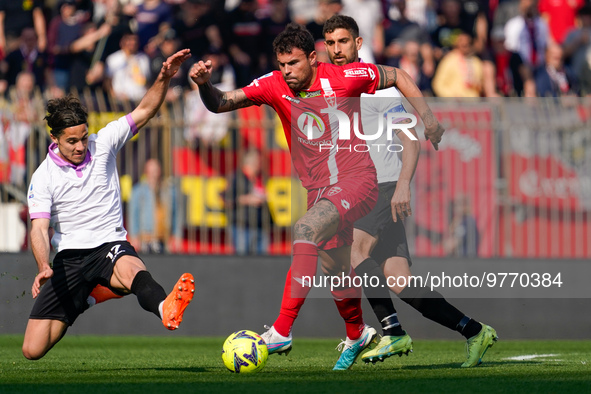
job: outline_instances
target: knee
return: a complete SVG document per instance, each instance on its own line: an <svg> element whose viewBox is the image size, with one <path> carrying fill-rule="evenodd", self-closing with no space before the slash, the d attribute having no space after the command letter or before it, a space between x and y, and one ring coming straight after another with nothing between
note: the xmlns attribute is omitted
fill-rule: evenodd
<svg viewBox="0 0 591 394"><path fill-rule="evenodd" d="M398 296L400 296L400 293L406 288L407 284L405 283L401 284L403 285L396 284L396 286L394 286L390 287L391 291L395 293Z"/></svg>
<svg viewBox="0 0 591 394"><path fill-rule="evenodd" d="M38 349L33 348L27 344L23 344L22 351L24 357L29 360L38 360L42 358L45 354L47 352L43 351L39 351Z"/></svg>
<svg viewBox="0 0 591 394"><path fill-rule="evenodd" d="M365 259L371 258L371 253L377 243L377 239L359 230L355 229L353 234L353 243L351 247L351 262L354 268L361 264Z"/></svg>
<svg viewBox="0 0 591 394"><path fill-rule="evenodd" d="M370 257L369 253L365 253L364 251L359 248L355 247L355 243L354 242L351 252L351 264L353 268L357 268L362 262Z"/></svg>
<svg viewBox="0 0 591 394"><path fill-rule="evenodd" d="M401 293L409 284L410 276L402 275L398 275L390 273L388 275L385 271L385 274L389 289L399 297Z"/></svg>

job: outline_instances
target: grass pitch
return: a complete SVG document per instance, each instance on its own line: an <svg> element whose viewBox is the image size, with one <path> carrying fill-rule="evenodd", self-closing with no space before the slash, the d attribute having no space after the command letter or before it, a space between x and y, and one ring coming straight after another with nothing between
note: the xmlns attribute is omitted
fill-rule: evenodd
<svg viewBox="0 0 591 394"><path fill-rule="evenodd" d="M393 357L381 363L366 365L360 361L348 371L331 371L339 353L334 349L339 341L318 339L294 339L294 350L287 356L270 355L265 369L255 374L232 374L224 368L220 355L224 338L150 337L114 337L66 336L42 361L27 361L21 354L22 336L0 336L0 393L126 393L186 393L223 392L246 393L358 393L451 392L455 393L518 392L591 392L591 341L500 341L488 351L482 365L471 369L459 368L465 357L464 341L437 341L415 340L413 353L407 357Z"/></svg>

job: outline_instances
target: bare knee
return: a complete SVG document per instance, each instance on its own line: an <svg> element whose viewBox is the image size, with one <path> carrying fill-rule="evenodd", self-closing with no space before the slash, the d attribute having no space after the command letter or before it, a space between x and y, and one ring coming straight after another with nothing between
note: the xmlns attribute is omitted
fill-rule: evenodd
<svg viewBox="0 0 591 394"><path fill-rule="evenodd" d="M359 250L357 248L353 247L351 253L351 264L354 268L358 268L356 267L362 262L370 256L368 255L363 253Z"/></svg>
<svg viewBox="0 0 591 394"><path fill-rule="evenodd" d="M351 264L353 268L357 268L362 262L369 258L370 258L370 254L365 252L357 248L353 247L352 249L351 256Z"/></svg>
<svg viewBox="0 0 591 394"><path fill-rule="evenodd" d="M37 360L45 356L46 353L65 335L67 328L67 324L58 320L30 319L25 332L22 350L24 357L30 360Z"/></svg>
<svg viewBox="0 0 591 394"><path fill-rule="evenodd" d="M111 279L111 286L117 289L125 292L129 292L134 279L138 272L146 270L144 263L138 258L134 256L127 255L121 257L116 261Z"/></svg>
<svg viewBox="0 0 591 394"><path fill-rule="evenodd" d="M22 352L25 358L29 360L38 360L45 356L52 346L51 342L39 341L38 339L26 334L25 337L22 348Z"/></svg>
<svg viewBox="0 0 591 394"><path fill-rule="evenodd" d="M395 293L397 296L405 289L407 285L405 284L404 286L400 286L398 285L390 287L391 291Z"/></svg>
<svg viewBox="0 0 591 394"><path fill-rule="evenodd" d="M22 352L24 357L29 360L38 360L42 358L47 352L44 348L41 352L40 349L36 349L26 343L24 343L22 348Z"/></svg>
<svg viewBox="0 0 591 394"><path fill-rule="evenodd" d="M392 292L398 295L408 286L411 275L410 267L406 258L396 256L398 257L392 257L386 261L383 267L383 272L387 279L388 286Z"/></svg>
<svg viewBox="0 0 591 394"><path fill-rule="evenodd" d="M351 265L355 268L361 264L365 260L371 257L371 253L377 242L377 238L375 238L364 231L356 229L354 229L353 236L353 243L351 249Z"/></svg>

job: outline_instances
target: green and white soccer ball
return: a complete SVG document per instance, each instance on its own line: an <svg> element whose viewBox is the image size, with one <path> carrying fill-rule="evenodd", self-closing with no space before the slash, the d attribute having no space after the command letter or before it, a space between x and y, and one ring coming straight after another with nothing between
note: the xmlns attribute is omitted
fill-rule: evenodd
<svg viewBox="0 0 591 394"><path fill-rule="evenodd" d="M246 330L240 330L232 334L224 341L222 352L222 360L229 371L237 373L245 373L258 372L265 366L268 356L268 350L266 344L260 335L252 331Z"/></svg>

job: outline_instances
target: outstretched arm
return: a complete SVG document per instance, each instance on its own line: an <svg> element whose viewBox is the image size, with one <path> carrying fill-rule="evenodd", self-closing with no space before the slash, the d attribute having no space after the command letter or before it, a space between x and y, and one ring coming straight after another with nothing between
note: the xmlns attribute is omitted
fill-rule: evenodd
<svg viewBox="0 0 591 394"><path fill-rule="evenodd" d="M192 80L198 85L201 98L204 104L208 110L215 113L226 112L254 105L256 104L248 98L242 89L238 89L227 92L223 92L212 85L210 81L212 68L212 64L209 60L206 62L200 61L194 64L189 74Z"/></svg>
<svg viewBox="0 0 591 394"><path fill-rule="evenodd" d="M445 130L439 123L433 114L422 93L410 76L404 70L389 66L377 65L379 76L378 90L396 86L403 95L407 99L417 112L425 125L425 139L431 141L435 149L438 150L438 145Z"/></svg>
<svg viewBox="0 0 591 394"><path fill-rule="evenodd" d="M189 49L184 49L172 55L165 61L156 80L144 96L136 109L131 112L131 116L135 123L138 129L144 126L158 111L165 98L169 85L171 79L179 69L182 63L191 56Z"/></svg>
<svg viewBox="0 0 591 394"><path fill-rule="evenodd" d="M34 28L38 38L37 45L40 51L43 52L46 50L47 44L47 35L46 37L47 28L43 11L41 7L37 7L33 9L33 16Z"/></svg>

